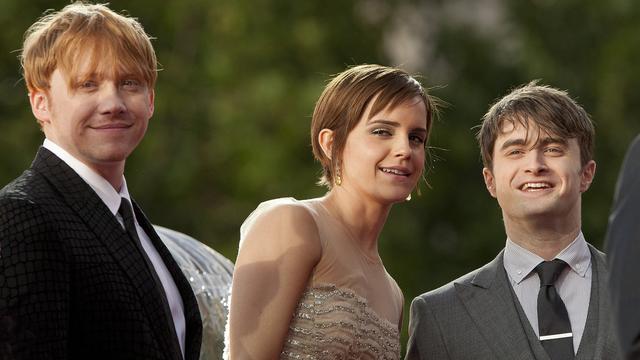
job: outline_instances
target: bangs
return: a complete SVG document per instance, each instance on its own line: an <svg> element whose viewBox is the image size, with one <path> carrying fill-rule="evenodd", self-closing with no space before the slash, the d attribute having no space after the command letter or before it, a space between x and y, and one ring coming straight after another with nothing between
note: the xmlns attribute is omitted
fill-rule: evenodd
<svg viewBox="0 0 640 360"><path fill-rule="evenodd" d="M155 71L151 71L146 65L142 63L135 57L136 55L126 51L120 44L111 42L102 41L102 39L90 38L81 38L70 41L68 49L73 49L60 54L58 66L67 76L69 80L69 87L74 80L83 79L94 76L100 77L111 76L115 77L124 76L132 76L143 82L151 88L155 81Z"/></svg>
<svg viewBox="0 0 640 360"><path fill-rule="evenodd" d="M492 168L494 147L496 139L503 131L505 123L522 126L527 132L527 138L531 130L538 131L538 140L542 133L552 138L566 140L576 138L579 144L581 160L583 165L593 158L594 140L595 131L593 123L588 113L564 91L544 85L538 85L538 80L528 83L516 88L493 104L482 118L482 123L476 137L480 146L483 163L487 167Z"/></svg>
<svg viewBox="0 0 640 360"><path fill-rule="evenodd" d="M21 56L21 62L26 83L29 91L48 89L50 76L57 67L70 78L95 73L104 75L113 74L134 76L151 88L155 86L157 75L157 59L149 37L136 19L117 14L103 5L91 5L78 2L67 6L61 11L48 14L44 16L27 30Z"/></svg>
<svg viewBox="0 0 640 360"><path fill-rule="evenodd" d="M551 137L565 139L576 137L579 133L570 127L565 119L569 115L561 110L539 104L535 101L522 101L519 103L513 104L502 109L498 115L500 120L495 123L495 134L503 133L504 124L509 123L515 127L519 125L525 129L528 139L529 131L538 129L537 139L543 133Z"/></svg>
<svg viewBox="0 0 640 360"><path fill-rule="evenodd" d="M383 84L382 84L369 101L373 101L369 115L371 117L388 108L393 109L402 104L414 100L417 96L425 105L427 116L426 120L427 130L430 130L431 121L431 117L433 110L433 105L427 97L421 84L411 76L403 76L389 79Z"/></svg>
<svg viewBox="0 0 640 360"><path fill-rule="evenodd" d="M404 86L399 86L396 88L384 88L370 101L373 101L369 115L371 117L388 108L393 109L406 102L413 100L417 97L424 102L428 116L431 112L430 105L420 87L417 88ZM429 116L427 118L427 126L430 122Z"/></svg>
<svg viewBox="0 0 640 360"><path fill-rule="evenodd" d="M540 143L541 139L551 140L552 142L566 144L568 139L573 137L567 132L557 128L557 126L545 126L544 122L540 123L533 120L529 116L523 116L520 114L512 114L510 117L502 119L500 122L498 133L503 134L510 132L504 130L507 123L514 129L521 126L525 131L525 142L531 140L531 148L535 148Z"/></svg>
<svg viewBox="0 0 640 360"><path fill-rule="evenodd" d="M66 39L60 39L61 43L58 49L58 66L68 77L70 82L78 78L84 78L94 75L101 77L109 75L116 76L132 76L146 84L150 89L154 86L157 75L157 68L149 66L155 63L155 58L150 62L138 47L130 45L111 36L98 36L103 34L97 34L89 37L70 37Z"/></svg>

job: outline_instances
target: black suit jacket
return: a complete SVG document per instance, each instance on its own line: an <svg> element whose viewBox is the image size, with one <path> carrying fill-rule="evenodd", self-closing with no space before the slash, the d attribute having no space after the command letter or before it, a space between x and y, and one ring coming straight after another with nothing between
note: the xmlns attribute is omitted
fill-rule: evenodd
<svg viewBox="0 0 640 360"><path fill-rule="evenodd" d="M638 135L631 145L628 151L618 180L614 204L609 220L606 245L609 256L610 278L609 282L613 308L617 324L618 336L626 359L640 359L640 195L640 137Z"/></svg>
<svg viewBox="0 0 640 360"><path fill-rule="evenodd" d="M30 169L0 191L0 359L178 359L182 357L163 289L155 283L143 257L111 212L92 189L65 163L48 150L41 147ZM202 333L202 326L197 304L189 283L138 206L134 204L137 218L168 268L182 296L186 323L185 359L198 359Z"/></svg>

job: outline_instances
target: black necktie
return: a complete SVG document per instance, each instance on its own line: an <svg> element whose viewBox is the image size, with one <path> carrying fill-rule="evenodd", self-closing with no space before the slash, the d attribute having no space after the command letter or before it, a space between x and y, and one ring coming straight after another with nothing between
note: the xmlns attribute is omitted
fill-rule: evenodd
<svg viewBox="0 0 640 360"><path fill-rule="evenodd" d="M125 229L125 230L129 236L133 241L136 247L140 252L145 261L146 265L158 287L158 289L163 289L163 286L159 278L155 269L142 245L137 233L132 210L132 205L126 198L122 197L120 206L118 211L122 217Z"/></svg>
<svg viewBox="0 0 640 360"><path fill-rule="evenodd" d="M555 260L541 262L535 269L540 279L540 288L537 303L538 312L539 334L541 343L549 356L553 360L574 359L573 340L573 336L570 322L566 308L562 300L556 290L554 284L562 271L567 265L564 261L555 258Z"/></svg>
<svg viewBox="0 0 640 360"><path fill-rule="evenodd" d="M122 217L125 229L126 232L133 241L140 252L150 273L152 278L156 285L155 288L158 292L156 294L160 300L172 334L176 334L172 312L168 300L164 287L154 267L142 245L139 237L138 237L133 215L132 206L130 202L126 198L122 197L120 206L118 211Z"/></svg>
<svg viewBox="0 0 640 360"><path fill-rule="evenodd" d="M134 242L139 250L145 253L143 249L139 238L137 232L135 225L131 204L126 198L122 197L120 206L118 212L122 217L124 225L125 230Z"/></svg>

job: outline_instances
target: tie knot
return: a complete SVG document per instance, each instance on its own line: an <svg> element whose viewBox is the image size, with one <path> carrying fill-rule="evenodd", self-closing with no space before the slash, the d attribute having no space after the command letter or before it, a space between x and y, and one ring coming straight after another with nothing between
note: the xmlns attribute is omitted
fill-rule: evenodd
<svg viewBox="0 0 640 360"><path fill-rule="evenodd" d="M565 262L559 259L555 259L552 261L544 261L537 265L535 269L540 279L540 286L552 286L555 282L561 273L567 265Z"/></svg>
<svg viewBox="0 0 640 360"><path fill-rule="evenodd" d="M131 204L127 198L121 197L121 201L120 206L118 211L123 218L126 224L127 223L133 220L133 217Z"/></svg>

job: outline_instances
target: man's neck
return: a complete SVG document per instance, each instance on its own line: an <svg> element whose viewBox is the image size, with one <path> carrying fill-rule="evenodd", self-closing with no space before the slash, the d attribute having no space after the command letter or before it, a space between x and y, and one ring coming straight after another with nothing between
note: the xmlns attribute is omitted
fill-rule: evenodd
<svg viewBox="0 0 640 360"><path fill-rule="evenodd" d="M505 230L509 239L518 245L526 249L547 260L553 260L559 253L573 242L579 234L581 230L581 224L579 219L571 221L567 219L562 219L565 221L510 221L505 218Z"/></svg>
<svg viewBox="0 0 640 360"><path fill-rule="evenodd" d="M114 168L106 168L102 167L98 168L90 165L87 165L110 183L117 192L120 192L123 182L124 164L119 164Z"/></svg>
<svg viewBox="0 0 640 360"><path fill-rule="evenodd" d="M79 172L79 167L87 168L90 171L98 175L108 182L118 193L121 189L123 184L123 178L125 161L104 162L99 164L88 162L76 156L70 151L57 144L53 139L46 138L43 144L43 146L58 156L77 172Z"/></svg>

